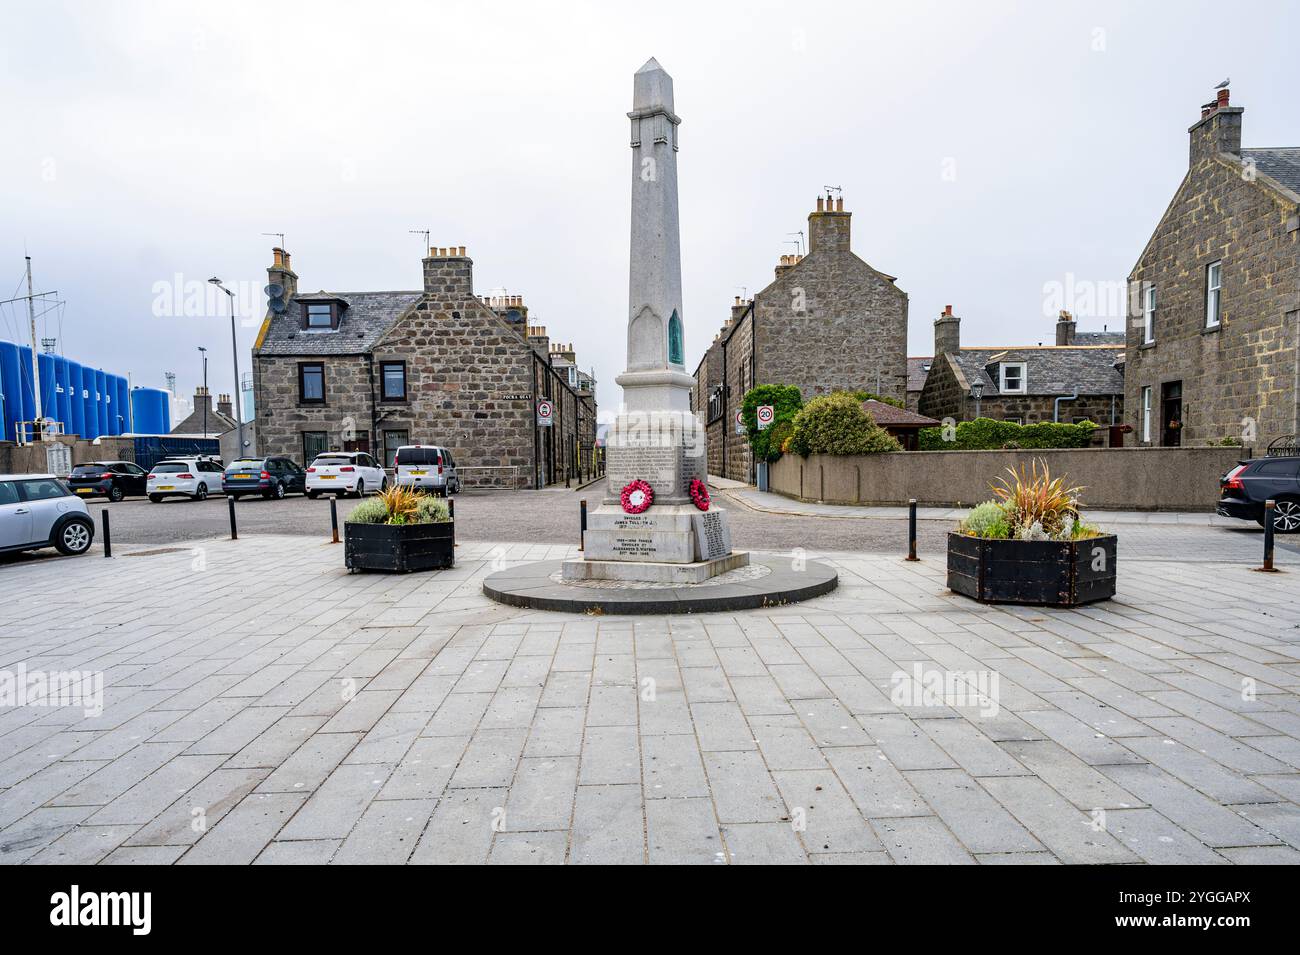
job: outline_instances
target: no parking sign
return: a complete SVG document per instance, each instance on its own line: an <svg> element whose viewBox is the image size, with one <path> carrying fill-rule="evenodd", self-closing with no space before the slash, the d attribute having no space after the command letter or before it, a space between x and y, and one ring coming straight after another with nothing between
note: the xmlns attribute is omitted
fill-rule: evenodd
<svg viewBox="0 0 1300 955"><path fill-rule="evenodd" d="M774 407L768 405L758 406L756 413L758 430L764 430L772 424L774 419Z"/></svg>
<svg viewBox="0 0 1300 955"><path fill-rule="evenodd" d="M537 405L537 422L538 426L552 426L553 422L554 408L553 403L548 399L540 399Z"/></svg>

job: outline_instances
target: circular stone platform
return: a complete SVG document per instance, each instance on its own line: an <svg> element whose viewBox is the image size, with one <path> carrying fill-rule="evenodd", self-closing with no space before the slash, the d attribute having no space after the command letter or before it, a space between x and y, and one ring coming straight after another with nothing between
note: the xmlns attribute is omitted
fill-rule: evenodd
<svg viewBox="0 0 1300 955"><path fill-rule="evenodd" d="M562 560L529 563L493 573L484 580L483 591L489 598L511 606L561 612L619 614L664 614L726 612L793 603L829 593L838 585L837 572L826 564L808 560L796 571L789 556L752 555L750 564L698 584L675 585L608 581L565 581L560 577Z"/></svg>

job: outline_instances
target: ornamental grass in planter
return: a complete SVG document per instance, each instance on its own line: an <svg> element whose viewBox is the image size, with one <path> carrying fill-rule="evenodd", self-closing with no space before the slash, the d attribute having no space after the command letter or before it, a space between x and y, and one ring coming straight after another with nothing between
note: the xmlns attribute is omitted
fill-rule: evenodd
<svg viewBox="0 0 1300 955"><path fill-rule="evenodd" d="M401 573L450 567L454 564L454 523L451 519L448 504L442 500L406 487L392 486L370 499L364 500L349 513L345 521L345 565L351 572L368 570Z"/></svg>
<svg viewBox="0 0 1300 955"><path fill-rule="evenodd" d="M1113 597L1116 583L1116 538L1083 521L1080 512L1081 487L1069 485L1065 478L1053 478L1045 462L1033 461L1029 468L1008 469L1009 478L999 478L991 487L995 498L974 507L948 539L948 588L982 602L1072 606Z"/></svg>

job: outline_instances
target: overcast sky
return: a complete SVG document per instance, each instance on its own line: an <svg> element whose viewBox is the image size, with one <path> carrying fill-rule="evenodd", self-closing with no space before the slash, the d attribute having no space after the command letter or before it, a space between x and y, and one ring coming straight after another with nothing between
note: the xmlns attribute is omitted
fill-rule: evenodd
<svg viewBox="0 0 1300 955"><path fill-rule="evenodd" d="M630 159L627 134L633 72L652 54L675 79L681 150L679 156L687 363L692 370L740 291L762 289L825 185L842 186L856 253L910 294L910 354L931 354L933 317L953 303L966 344L1030 344L1054 338L1052 283L1073 284L1076 313L1127 275L1187 167L1187 128L1229 74L1248 146L1300 146L1295 44L1300 25L1295 3L706 3L227 3L12 3L0 42L5 131L0 163L0 299L17 293L25 253L32 255L38 291L56 288L67 305L41 322L67 355L159 388L170 369L188 394L201 375L197 345L210 347L212 391L231 389L229 326L222 303L186 302L186 286L217 274L241 292L253 319L239 329L243 371L264 309L261 293L275 232L283 232L303 290L418 289L423 238L407 230L431 229L433 245L467 245L479 293L520 293L554 340L574 342L581 366L596 368L602 409L616 408L625 346ZM24 310L0 306L0 338L27 337ZM1081 329L1121 325L1117 315L1079 315Z"/></svg>

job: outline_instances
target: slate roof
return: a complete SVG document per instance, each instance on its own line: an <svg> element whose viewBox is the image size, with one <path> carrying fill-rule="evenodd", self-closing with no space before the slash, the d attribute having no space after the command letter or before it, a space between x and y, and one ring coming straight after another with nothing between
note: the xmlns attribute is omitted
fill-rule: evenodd
<svg viewBox="0 0 1300 955"><path fill-rule="evenodd" d="M1300 193L1300 147L1274 148L1241 149L1242 159L1254 159L1256 170L1276 180L1291 191Z"/></svg>
<svg viewBox="0 0 1300 955"><path fill-rule="evenodd" d="M877 425L884 428L932 427L941 424L938 420L882 402L870 398L862 403L863 410L871 415Z"/></svg>
<svg viewBox="0 0 1300 955"><path fill-rule="evenodd" d="M914 391L918 392L923 390L928 373L929 366L933 363L933 357L907 357L907 377L906 390L910 392Z"/></svg>
<svg viewBox="0 0 1300 955"><path fill-rule="evenodd" d="M1084 332L1075 332L1073 345L1117 345L1123 347L1126 342L1126 332L1120 331Z"/></svg>
<svg viewBox="0 0 1300 955"><path fill-rule="evenodd" d="M405 311L422 297L421 291L348 292L322 292L295 295L284 313L274 315L257 351L261 355L322 355L355 354L368 351ZM300 302L324 299L335 299L345 303L337 330L304 330L301 326Z"/></svg>
<svg viewBox="0 0 1300 955"><path fill-rule="evenodd" d="M968 385L978 378L984 382L983 397L998 396L997 362L1024 362L1026 366L1026 391L1014 394L1059 396L1071 394L1077 390L1080 395L1111 395L1124 393L1123 375L1115 366L1117 359L1123 359L1123 348L1093 345L1072 345L1011 348L989 347L963 348L949 355L962 370Z"/></svg>

